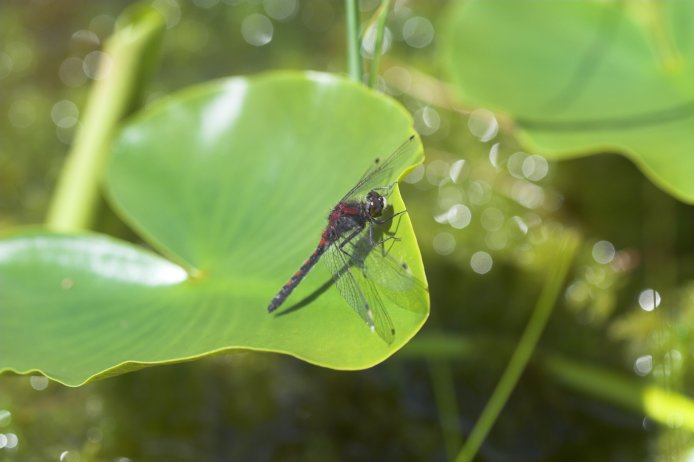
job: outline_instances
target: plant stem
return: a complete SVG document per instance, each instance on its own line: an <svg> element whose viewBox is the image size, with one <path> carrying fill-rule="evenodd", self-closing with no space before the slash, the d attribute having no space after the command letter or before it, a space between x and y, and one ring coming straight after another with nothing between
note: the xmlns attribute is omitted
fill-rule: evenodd
<svg viewBox="0 0 694 462"><path fill-rule="evenodd" d="M589 394L605 399L609 402L618 404L646 415L655 421L665 425L674 426L679 426L694 433L694 401L685 395L678 393L653 385L640 384L629 378L605 371L593 366L578 363L567 360L555 355L547 355L541 362L542 366L556 378L565 384Z"/></svg>
<svg viewBox="0 0 694 462"><path fill-rule="evenodd" d="M143 78L151 68L152 56L164 31L164 18L156 10L136 4L120 16L127 21L105 44L103 57L100 62L98 72L104 77L95 81L88 98L74 142L63 167L50 205L46 221L47 227L57 231L71 232L90 228L99 200L99 190L110 150L110 143L118 123L131 109L138 97Z"/></svg>
<svg viewBox="0 0 694 462"><path fill-rule="evenodd" d="M449 363L442 360L430 360L429 364L434 396L438 410L442 432L447 454L449 460L453 460L460 443L460 438L461 430L458 420L459 412L455 392L454 383Z"/></svg>
<svg viewBox="0 0 694 462"><path fill-rule="evenodd" d="M359 13L358 0L345 0L346 22L347 63L348 73L351 78L357 82L361 82L363 73L360 50L361 46Z"/></svg>
<svg viewBox="0 0 694 462"><path fill-rule="evenodd" d="M567 232L563 238L557 253L558 257L554 266L549 272L547 280L524 332L499 382L477 422L456 460L460 462L473 460L514 388L534 351L558 297L578 246L579 239L573 232Z"/></svg>
<svg viewBox="0 0 694 462"><path fill-rule="evenodd" d="M373 55L369 75L369 87L374 88L377 82L378 71L382 52L383 40L386 22L390 8L391 0L383 0L379 9L377 21Z"/></svg>
<svg viewBox="0 0 694 462"><path fill-rule="evenodd" d="M563 357L557 354L543 353L538 351L535 355L534 363L544 370L549 379L553 379L574 390L591 395L612 405L617 405L635 413L647 416L653 420L668 425L676 423L694 433L694 399L661 386L639 383L644 380L613 372L609 370ZM481 351L488 350L492 344L498 350L511 352L513 348L513 342L505 339L471 338L448 334L429 334L421 335L411 341L398 356L400 359L417 360L426 359L430 362L453 360L464 358L472 359Z"/></svg>

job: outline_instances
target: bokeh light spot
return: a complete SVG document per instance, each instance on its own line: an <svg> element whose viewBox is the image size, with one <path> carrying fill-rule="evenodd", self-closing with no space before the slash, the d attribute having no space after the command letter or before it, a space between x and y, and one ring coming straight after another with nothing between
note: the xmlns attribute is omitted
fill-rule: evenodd
<svg viewBox="0 0 694 462"><path fill-rule="evenodd" d="M413 169L404 179L405 182L412 184L417 183L422 180L425 174L425 168L423 165L419 165Z"/></svg>
<svg viewBox="0 0 694 462"><path fill-rule="evenodd" d="M521 152L515 152L509 157L506 165L509 172L513 177L520 179L524 179L522 167L525 160L528 156L528 154Z"/></svg>
<svg viewBox="0 0 694 462"><path fill-rule="evenodd" d="M8 426L11 422L12 418L11 413L9 410L4 409L0 409L0 426L4 426L2 427Z"/></svg>
<svg viewBox="0 0 694 462"><path fill-rule="evenodd" d="M508 237L506 233L502 231L495 231L487 234L485 238L485 244L492 250L500 251L504 249L508 243Z"/></svg>
<svg viewBox="0 0 694 462"><path fill-rule="evenodd" d="M62 100L55 103L51 111L51 118L56 126L63 128L68 128L73 126L77 123L79 115L79 111L76 105L72 101L66 100Z"/></svg>
<svg viewBox="0 0 694 462"><path fill-rule="evenodd" d="M503 226L505 217L503 212L498 209L493 207L489 207L484 210L481 215L481 223L484 228L489 231L495 231L499 230Z"/></svg>
<svg viewBox="0 0 694 462"><path fill-rule="evenodd" d="M426 167L426 175L427 181L431 184L436 186L440 185L443 181L449 177L450 166L447 162L437 159L430 162Z"/></svg>
<svg viewBox="0 0 694 462"><path fill-rule="evenodd" d="M492 166L496 168L499 168L499 152L500 144L498 143L494 143L491 147L489 153L489 160Z"/></svg>
<svg viewBox="0 0 694 462"><path fill-rule="evenodd" d="M605 240L601 240L594 244L592 251L592 257L597 263L604 264L610 263L614 258L616 253L614 245L610 242Z"/></svg>
<svg viewBox="0 0 694 462"><path fill-rule="evenodd" d="M34 390L38 391L42 391L46 389L48 387L49 381L46 377L42 376L32 376L29 378L30 384L30 385Z"/></svg>
<svg viewBox="0 0 694 462"><path fill-rule="evenodd" d="M0 50L0 80L6 77L11 73L14 64L12 58L6 53Z"/></svg>
<svg viewBox="0 0 694 462"><path fill-rule="evenodd" d="M409 46L416 48L423 48L430 44L433 40L435 31L433 25L428 19L418 16L410 18L403 24L402 31L402 37Z"/></svg>
<svg viewBox="0 0 694 462"><path fill-rule="evenodd" d="M438 254L443 255L450 255L454 251L456 246L456 242L455 238L451 233L447 232L441 232L434 236L432 244L434 249Z"/></svg>
<svg viewBox="0 0 694 462"><path fill-rule="evenodd" d="M100 40L96 33L90 30L86 30L82 29L84 30L79 30L72 34L72 40L80 45L86 45L91 48L100 46Z"/></svg>
<svg viewBox="0 0 694 462"><path fill-rule="evenodd" d="M35 105L30 101L26 99L19 99L10 105L8 112L8 117L11 124L17 128L27 128L34 124L37 118Z"/></svg>
<svg viewBox="0 0 694 462"><path fill-rule="evenodd" d="M511 217L518 227L518 228L523 234L527 234L529 228L528 224L521 218L522 217L516 216Z"/></svg>
<svg viewBox="0 0 694 462"><path fill-rule="evenodd" d="M543 205L545 197L544 190L539 186L526 181L518 181L511 187L511 195L513 199L521 205L529 209L536 209Z"/></svg>
<svg viewBox="0 0 694 462"><path fill-rule="evenodd" d="M656 291L650 288L642 291L639 295L638 301L639 305L643 310L648 311L652 311L660 305L661 299L660 294Z"/></svg>
<svg viewBox="0 0 694 462"><path fill-rule="evenodd" d="M298 0L263 0L263 7L267 15L271 18L278 21L286 21L292 19L296 14L298 10Z"/></svg>
<svg viewBox="0 0 694 462"><path fill-rule="evenodd" d="M454 228L458 229L462 229L466 227L470 224L472 215L470 209L466 205L462 204L455 204L449 209L448 216L448 221L450 225Z"/></svg>
<svg viewBox="0 0 694 462"><path fill-rule="evenodd" d="M363 38L361 51L363 56L368 57L373 57L376 53L375 46L376 48L376 29L375 24L373 26L368 28ZM392 33L387 26L384 30L382 40L380 53L381 55L385 53L390 49L392 42Z"/></svg>
<svg viewBox="0 0 694 462"><path fill-rule="evenodd" d="M482 205L490 201L492 196L492 190L491 185L485 181L480 180L470 183L468 190L468 195L469 201L473 204L478 205Z"/></svg>
<svg viewBox="0 0 694 462"><path fill-rule="evenodd" d="M87 81L87 77L84 71L83 63L82 59L75 57L71 57L64 60L59 67L59 78L67 87L76 88L81 86Z"/></svg>
<svg viewBox="0 0 694 462"><path fill-rule="evenodd" d="M637 375L644 376L648 375L652 371L653 367L653 359L652 355L648 354L649 355L643 355L637 358L634 363L634 371Z"/></svg>
<svg viewBox="0 0 694 462"><path fill-rule="evenodd" d="M114 16L107 14L101 14L96 16L90 21L89 25L89 29L95 33L99 37L103 38L108 36L112 33L115 21Z"/></svg>
<svg viewBox="0 0 694 462"><path fill-rule="evenodd" d="M473 135L481 141L485 142L491 140L497 135L499 127L497 120L491 111L484 109L476 109L470 113L468 120L468 128Z"/></svg>
<svg viewBox="0 0 694 462"><path fill-rule="evenodd" d="M382 74L385 80L390 94L395 95L400 95L410 90L412 83L412 77L410 72L406 68L399 66L391 66Z"/></svg>
<svg viewBox="0 0 694 462"><path fill-rule="evenodd" d="M80 456L79 452L75 451L70 451L66 450L61 453L59 458L60 462L79 462L80 458Z"/></svg>
<svg viewBox="0 0 694 462"><path fill-rule="evenodd" d="M208 9L212 8L218 4L220 0L193 0L193 3L199 8L204 9Z"/></svg>
<svg viewBox="0 0 694 462"><path fill-rule="evenodd" d="M85 56L83 64L83 70L87 77L94 80L100 80L106 78L110 73L113 64L111 56L106 53L97 50L89 53Z"/></svg>
<svg viewBox="0 0 694 462"><path fill-rule="evenodd" d="M493 264L493 260L490 254L483 251L479 251L474 253L471 257L470 262L471 267L474 272L480 274L485 274L489 272L492 268Z"/></svg>
<svg viewBox="0 0 694 462"><path fill-rule="evenodd" d="M261 14L251 14L244 19L241 28L242 35L245 41L251 45L259 47L266 45L272 41L274 31L272 23L269 18Z"/></svg>
<svg viewBox="0 0 694 462"><path fill-rule="evenodd" d="M522 160L521 171L524 177L532 181L539 181L547 175L549 169L549 165L547 161L544 157L537 155L531 155Z"/></svg>
<svg viewBox="0 0 694 462"><path fill-rule="evenodd" d="M5 435L7 440L6 445L5 447L9 449L15 448L18 444L19 440L16 434L14 433L8 433Z"/></svg>
<svg viewBox="0 0 694 462"><path fill-rule="evenodd" d="M453 162L450 168L449 175L451 179L454 183L458 182L461 173L465 164L465 159L460 159Z"/></svg>
<svg viewBox="0 0 694 462"><path fill-rule="evenodd" d="M414 123L415 129L420 135L427 136L431 135L439 129L441 120L440 116L436 110L428 106L418 109L414 114Z"/></svg>
<svg viewBox="0 0 694 462"><path fill-rule="evenodd" d="M174 27L180 22L182 13L181 12L181 8L176 0L154 0L152 3L152 7L159 11L165 19L167 29L170 29Z"/></svg>

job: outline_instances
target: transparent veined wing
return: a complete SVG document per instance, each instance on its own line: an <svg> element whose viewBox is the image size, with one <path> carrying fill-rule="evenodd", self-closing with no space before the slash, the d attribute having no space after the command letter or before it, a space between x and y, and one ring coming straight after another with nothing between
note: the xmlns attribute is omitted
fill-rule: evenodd
<svg viewBox="0 0 694 462"><path fill-rule="evenodd" d="M364 196L372 189L387 187L394 183L397 179L395 173L404 167L410 165L413 157L421 147L414 135L412 135L385 159L381 158L377 158L367 170L359 181L341 200L343 202L357 199Z"/></svg>
<svg viewBox="0 0 694 462"><path fill-rule="evenodd" d="M386 233L389 222L383 225L373 224L374 230L371 237L368 232L369 223L362 234L343 245L343 250L350 255L350 265L354 268L352 272L361 272L364 279L369 280L377 289L379 293L389 299L399 308L417 311L426 309L428 289L424 283L416 278L407 262L394 252L392 252L393 248L398 245L398 239L394 238L389 239Z"/></svg>
<svg viewBox="0 0 694 462"><path fill-rule="evenodd" d="M353 262L349 255L339 248L339 241L328 248L322 258L333 278L338 291L347 302L357 313L369 328L376 333L389 345L395 338L395 331L392 321L385 308L381 297L373 281L363 272L357 268L353 268ZM359 234L365 234L366 229ZM358 239L359 235L353 238Z"/></svg>

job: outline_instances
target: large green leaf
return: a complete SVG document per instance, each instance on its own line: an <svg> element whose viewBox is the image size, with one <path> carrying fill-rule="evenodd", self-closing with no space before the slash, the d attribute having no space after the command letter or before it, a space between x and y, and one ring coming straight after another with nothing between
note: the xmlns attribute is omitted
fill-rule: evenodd
<svg viewBox="0 0 694 462"><path fill-rule="evenodd" d="M428 316L428 299L421 259L407 213L396 225L400 241L394 242L389 255L393 262L406 262L416 278L408 297L382 297L397 332L390 345L370 330L333 287L317 292L331 277L320 262L285 303L298 308L279 315L268 314L266 308L273 296L317 245L329 211L375 159L397 148L411 134L411 118L397 103L358 84L334 76L312 73L273 73L257 77L220 80L188 90L154 106L128 124L117 140L105 187L116 210L167 260L142 248L104 236L22 233L0 240L0 369L24 373L34 370L72 386L98 377L152 364L179 361L226 350L247 349L287 353L319 365L341 369L361 369L376 364L395 352L415 334ZM401 163L388 181L396 179L423 158L418 148ZM397 188L391 197L395 210L404 210Z"/></svg>
<svg viewBox="0 0 694 462"><path fill-rule="evenodd" d="M443 40L446 49L445 56L452 76L466 101L509 114L517 123L522 141L532 150L556 159L607 151L621 152L633 160L651 180L676 197L694 203L694 155L694 135L691 129L694 123L694 35L690 32L694 17L694 2L683 0L648 2L593 1L569 2L527 0L499 1L471 0L456 4Z"/></svg>

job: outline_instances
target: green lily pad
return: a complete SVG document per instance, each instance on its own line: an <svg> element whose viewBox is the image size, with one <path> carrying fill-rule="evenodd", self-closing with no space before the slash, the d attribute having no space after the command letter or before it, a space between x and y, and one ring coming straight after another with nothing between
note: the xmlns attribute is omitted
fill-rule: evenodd
<svg viewBox="0 0 694 462"><path fill-rule="evenodd" d="M694 136L691 130L694 119L694 76L692 70L694 47L690 26L694 18L694 3L687 1L635 2L608 2L599 0L571 2L525 0L503 1L471 0L454 5L446 32L442 36L446 59L452 78L467 103L506 113L516 122L521 142L531 150L554 160L602 152L619 152L632 159L654 183L681 200L694 203L694 158L690 154L694 148Z"/></svg>
<svg viewBox="0 0 694 462"><path fill-rule="evenodd" d="M390 297L387 289L383 301L396 331L390 344L371 331L330 282L330 273L319 262L275 315L266 311L271 298L313 251L327 222L327 214L378 156L388 155L412 134L412 118L393 100L345 79L319 73L271 73L252 78L230 78L195 87L154 105L128 124L117 139L106 179L106 191L116 209L161 256L141 247L98 234L66 235L35 232L16 234L0 240L0 369L23 373L37 371L66 385L78 385L93 379L149 365L181 361L224 351L256 350L286 353L322 366L339 369L363 369L379 363L399 349L418 331L428 316L429 304L421 258L407 213L392 221L400 240L391 242L389 261L406 262L416 284L402 297ZM423 159L418 147L400 164L386 183L396 180ZM395 211L405 209L396 187L390 198Z"/></svg>

